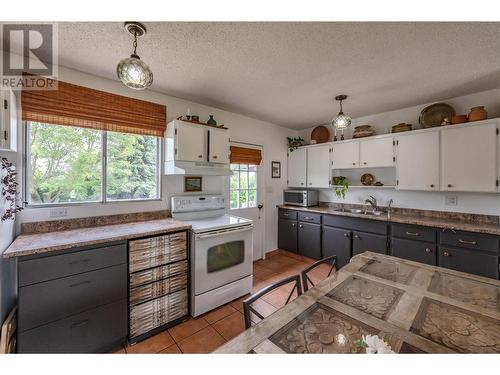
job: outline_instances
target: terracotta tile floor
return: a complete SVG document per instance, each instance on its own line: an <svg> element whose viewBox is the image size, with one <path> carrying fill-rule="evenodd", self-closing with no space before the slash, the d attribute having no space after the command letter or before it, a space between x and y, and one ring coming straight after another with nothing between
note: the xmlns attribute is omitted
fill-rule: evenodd
<svg viewBox="0 0 500 375"><path fill-rule="evenodd" d="M125 354L146 353L172 354L187 353L209 353L245 330L242 302L247 296L245 296L209 312L197 318L191 318L180 324L132 346L118 349L115 353ZM254 263L254 282L253 293L271 283L300 272L314 261L308 258L281 250L276 250L267 254L266 260L260 260ZM254 306L263 316L268 316L282 306L288 295L287 290L278 289L259 300ZM311 278L316 281L325 276L315 272ZM255 322L259 319L254 316Z"/></svg>

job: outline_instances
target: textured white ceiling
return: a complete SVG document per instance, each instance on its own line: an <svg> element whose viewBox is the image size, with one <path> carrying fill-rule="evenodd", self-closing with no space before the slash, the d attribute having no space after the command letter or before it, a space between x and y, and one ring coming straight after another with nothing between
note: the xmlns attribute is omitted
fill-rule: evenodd
<svg viewBox="0 0 500 375"><path fill-rule="evenodd" d="M500 86L500 23L212 23L146 23L148 34L139 41L138 54L154 71L154 82L152 90L254 117L291 128L304 128L329 121L338 110L338 106L332 102L335 95L343 93L350 95L343 108L352 118L462 95ZM61 65L116 80L116 63L131 52L131 40L120 23L59 23L59 61Z"/></svg>

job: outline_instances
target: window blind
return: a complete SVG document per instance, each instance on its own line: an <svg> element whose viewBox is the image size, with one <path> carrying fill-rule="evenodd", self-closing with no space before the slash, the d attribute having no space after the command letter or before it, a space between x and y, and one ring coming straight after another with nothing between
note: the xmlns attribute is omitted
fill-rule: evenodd
<svg viewBox="0 0 500 375"><path fill-rule="evenodd" d="M72 126L119 132L163 137L166 126L166 106L159 104L119 95L64 82L58 80L58 90L38 90L22 89L22 117L24 121L41 122L59 125Z"/></svg>
<svg viewBox="0 0 500 375"><path fill-rule="evenodd" d="M260 165L262 158L261 150L236 146L230 146L230 162L234 164L243 164Z"/></svg>

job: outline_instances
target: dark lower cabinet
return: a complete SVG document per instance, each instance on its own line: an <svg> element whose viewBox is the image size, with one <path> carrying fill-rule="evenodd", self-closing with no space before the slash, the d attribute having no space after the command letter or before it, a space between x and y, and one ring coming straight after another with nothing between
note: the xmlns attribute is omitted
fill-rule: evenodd
<svg viewBox="0 0 500 375"><path fill-rule="evenodd" d="M489 254L480 252L476 250L469 250L450 247L446 247L440 246L439 250L438 263L439 266L477 275L498 279L499 275L499 260L497 254Z"/></svg>
<svg viewBox="0 0 500 375"><path fill-rule="evenodd" d="M314 259L321 259L321 226L317 224L303 223L299 221L298 240L298 254Z"/></svg>
<svg viewBox="0 0 500 375"><path fill-rule="evenodd" d="M369 251L382 254L387 254L387 236L368 233L355 231L351 233L353 237L352 246L352 250L353 256L364 252Z"/></svg>
<svg viewBox="0 0 500 375"><path fill-rule="evenodd" d="M293 220L279 219L278 224L278 247L281 249L296 253L298 249L298 236L298 222Z"/></svg>
<svg viewBox="0 0 500 375"><path fill-rule="evenodd" d="M423 263L431 265L436 265L436 245L433 243L396 238L392 238L392 255L401 258L409 260Z"/></svg>
<svg viewBox="0 0 500 375"><path fill-rule="evenodd" d="M351 231L343 229L324 226L322 236L322 257L327 257L333 255L337 255L337 268L340 268L349 263L351 256Z"/></svg>

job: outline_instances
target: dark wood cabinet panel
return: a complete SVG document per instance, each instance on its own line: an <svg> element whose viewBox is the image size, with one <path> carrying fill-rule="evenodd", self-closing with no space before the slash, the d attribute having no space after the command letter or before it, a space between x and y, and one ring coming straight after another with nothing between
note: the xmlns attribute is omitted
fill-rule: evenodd
<svg viewBox="0 0 500 375"><path fill-rule="evenodd" d="M436 250L436 244L427 242L410 240L397 238L392 238L392 255L401 258L413 261L415 261L431 265L437 265Z"/></svg>
<svg viewBox="0 0 500 375"><path fill-rule="evenodd" d="M278 247L281 249L296 253L297 253L298 229L298 222L293 220L279 219L278 224Z"/></svg>
<svg viewBox="0 0 500 375"><path fill-rule="evenodd" d="M352 252L353 256L367 251L375 252L376 253L387 254L387 237L385 236L362 232L354 231L352 233Z"/></svg>
<svg viewBox="0 0 500 375"><path fill-rule="evenodd" d="M436 241L436 229L434 228L405 224L392 224L391 228L393 237L403 238L411 240L423 241L435 243Z"/></svg>
<svg viewBox="0 0 500 375"><path fill-rule="evenodd" d="M499 273L499 259L497 255L483 253L476 250L470 250L443 246L439 246L438 266L444 267L460 271L487 277L498 279Z"/></svg>
<svg viewBox="0 0 500 375"><path fill-rule="evenodd" d="M349 263L351 256L351 232L345 229L329 227L324 226L322 236L322 257L326 257L334 255L338 256L337 257L337 268L340 268Z"/></svg>
<svg viewBox="0 0 500 375"><path fill-rule="evenodd" d="M321 259L321 226L316 224L312 224L299 222L298 237L298 254L314 259Z"/></svg>

